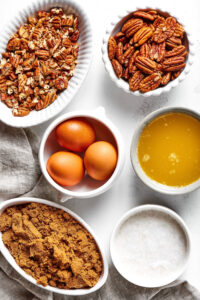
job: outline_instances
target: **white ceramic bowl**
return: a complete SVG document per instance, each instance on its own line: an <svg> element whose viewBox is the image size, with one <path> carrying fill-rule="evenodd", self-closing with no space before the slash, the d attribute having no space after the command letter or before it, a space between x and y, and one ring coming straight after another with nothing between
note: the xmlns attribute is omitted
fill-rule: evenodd
<svg viewBox="0 0 200 300"><path fill-rule="evenodd" d="M200 114L190 109L182 107L165 107L167 108L162 108L155 111L146 116L136 129L133 136L131 146L130 153L132 165L134 169L136 174L143 182L145 184L152 189L158 192L165 194L172 195L176 195L185 194L195 190L196 189L200 187L200 179L186 186L178 187L169 186L162 184L159 183L153 180L149 177L146 174L143 170L139 162L137 152L138 141L141 134L145 126L150 122L157 117L166 113L173 112L180 112L188 114L200 120Z"/></svg>
<svg viewBox="0 0 200 300"><path fill-rule="evenodd" d="M110 251L112 260L114 265L120 274L126 279L130 282L139 286L150 288L154 288L164 286L174 281L181 276L187 267L191 250L190 234L188 229L185 223L180 216L170 209L162 206L156 205L150 205L145 205L139 206L130 210L123 215L117 223L112 233L110 243ZM149 284L149 282L145 281L140 278L136 272L131 274L131 279L129 276L121 267L119 262L120 258L118 251L118 249L115 244L116 238L120 231L121 226L130 218L133 218L136 214L150 211L154 213L161 213L168 218L171 218L180 228L185 237L186 244L185 247L186 250L184 263L178 268L175 273L173 272L170 277L165 278L161 276L159 277L158 281L154 281L154 284ZM153 231L152 234L153 236ZM158 259L159 261L159 256Z"/></svg>
<svg viewBox="0 0 200 300"><path fill-rule="evenodd" d="M144 7L140 7L132 5L131 8L124 11L117 16L110 24L106 30L105 35L103 39L102 50L102 56L105 67L109 75L112 80L118 87L123 89L127 93L137 96L142 96L146 97L153 96L158 96L165 92L169 92L172 88L177 86L185 77L189 71L194 59L194 43L191 34L188 30L185 24L178 18L174 15L173 11L169 12L164 11L160 8L153 8L148 6ZM131 13L139 9L147 9L150 8L159 11L164 14L173 16L184 26L188 41L189 48L189 52L186 63L186 67L178 77L174 80L169 82L167 85L146 93L142 93L139 91L132 92L129 88L129 83L122 79L117 77L113 69L112 65L108 56L108 43L109 37L117 33L120 29L122 25L126 20L130 18Z"/></svg>
<svg viewBox="0 0 200 300"><path fill-rule="evenodd" d="M94 111L76 111L62 115L50 124L50 125L46 130L42 138L39 153L39 158L41 169L45 177L49 183L63 194L62 200L60 201L65 201L71 198L87 198L96 196L104 192L109 189L119 176L121 172L122 168L124 164L124 150L123 141L120 133L111 121L106 117L104 108L100 107ZM85 175L82 181L78 184L74 186L68 187L64 187L58 184L51 178L46 169L46 164L49 157L54 153L61 150L66 150L58 145L55 136L55 128L64 121L75 117L80 117L84 118L90 122L93 126L95 130L96 134L96 139L101 140L108 141L114 145L118 152L118 158L116 167L113 173L109 179L104 181L97 181L91 178L87 175Z"/></svg>
<svg viewBox="0 0 200 300"><path fill-rule="evenodd" d="M72 296L79 296L88 294L92 293L96 291L103 286L107 279L108 273L108 264L101 244L93 231L88 224L77 215L73 212L66 208L53 202L42 199L27 197L20 197L22 198L17 198L5 201L0 204L0 216L6 208L11 206L35 202L44 204L61 209L68 213L84 227L88 230L88 231L93 237L98 247L102 257L103 267L103 272L99 280L95 286L91 288L87 289L77 289L71 290L61 289L55 288L49 285L45 287L36 283L36 280L31 276L24 272L22 268L19 267L12 256L9 251L5 246L2 240L2 234L0 231L0 250L4 257L17 272L23 277L27 280L39 287L48 291L60 294Z"/></svg>
<svg viewBox="0 0 200 300"><path fill-rule="evenodd" d="M92 33L90 24L87 16L83 8L76 1L68 0L38 0L40 1L35 1L21 12L14 17L5 27L0 36L0 54L5 51L6 46L9 39L12 34L18 29L20 25L24 23L29 15L33 15L37 11L41 9L44 10L48 10L53 7L61 7L68 13L73 13L79 17L80 22L79 27L80 31L79 46L80 44L79 50L78 63L76 67L74 76L70 79L68 87L65 91L63 91L53 103L46 108L40 111L32 111L29 115L22 117L14 117L12 114L12 110L0 101L0 120L5 123L11 126L16 127L27 127L40 124L46 121L55 116L63 110L70 102L80 87L84 80L88 71L92 56Z"/></svg>

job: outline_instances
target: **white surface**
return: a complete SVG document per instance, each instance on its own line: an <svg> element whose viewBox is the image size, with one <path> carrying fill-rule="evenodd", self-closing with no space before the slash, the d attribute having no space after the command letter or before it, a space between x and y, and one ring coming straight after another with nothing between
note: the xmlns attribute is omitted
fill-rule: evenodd
<svg viewBox="0 0 200 300"><path fill-rule="evenodd" d="M39 286L44 289L53 292L65 295L75 296L80 295L86 295L96 291L105 283L108 275L108 265L107 260L105 256L104 249L102 249L102 243L98 239L93 231L88 224L77 215L73 212L66 208L64 210L75 219L88 230L93 237L101 253L103 262L104 270L99 280L95 286L89 289L85 288L86 289L73 289L75 290L59 289L48 285L45 287L40 285L36 283L36 281L33 277L29 275L17 264L7 248L5 246L2 239L2 233L0 233L0 246L1 252L14 269L23 277L37 286ZM21 198L15 198L11 200L4 202L0 203L0 213L2 214L5 209L10 206L23 204L33 202L41 203L55 207L59 209L63 209L63 207L56 203L52 203L52 202L37 198L27 197Z"/></svg>
<svg viewBox="0 0 200 300"><path fill-rule="evenodd" d="M157 0L151 0L152 5L167 8L181 17L190 28L194 35L195 47L197 54L193 65L190 72L182 83L168 94L164 94L159 97L142 98L127 94L116 86L110 79L104 67L101 56L101 50L102 40L108 23L126 7L130 7L132 2L134 6L136 5L149 4L149 1L139 0L125 0L121 1L107 0L96 1L88 0L77 0L85 7L91 20L94 36L94 50L92 66L86 79L83 85L72 102L62 113L75 110L95 108L101 105L105 107L107 116L111 119L121 132L126 146L126 158L125 167L120 177L113 187L103 195L88 199L71 199L65 205L73 211L79 214L84 220L90 224L95 232L102 240L105 246L109 259L109 241L112 230L119 218L129 209L140 204L151 203L165 205L173 209L182 216L191 231L192 237L192 253L188 270L184 277L200 290L200 190L194 192L189 195L183 196L171 196L161 195L144 186L136 177L132 168L130 160L130 145L135 126L150 112L161 107L171 105L184 105L195 109L200 110L200 0L183 1L179 0L169 0L165 1ZM7 0L1 2L0 18L2 26L19 10L28 4L29 0ZM49 123L35 127L36 132L42 134Z"/></svg>
<svg viewBox="0 0 200 300"><path fill-rule="evenodd" d="M188 228L183 221L174 211L159 205L143 205L134 208L125 213L116 225L111 238L110 249L112 260L121 275L131 282L143 287L158 287L166 285L177 279L184 271L188 263L188 259L190 254L190 240Z"/></svg>

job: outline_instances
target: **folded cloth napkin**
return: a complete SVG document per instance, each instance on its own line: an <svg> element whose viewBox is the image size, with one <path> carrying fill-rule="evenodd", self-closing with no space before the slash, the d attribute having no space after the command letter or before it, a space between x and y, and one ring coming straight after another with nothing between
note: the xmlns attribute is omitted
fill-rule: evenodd
<svg viewBox="0 0 200 300"><path fill-rule="evenodd" d="M124 300L128 299L141 300L180 300L195 300L200 299L200 294L196 289L186 282L177 281L163 288L149 289L138 287L123 279L111 264L110 269L110 274L106 283L100 290L88 296L76 297L69 297L51 293L30 283L20 276L7 262L1 254L0 256L0 299L3 300L57 300L92 300L96 299L101 300ZM1 201L22 195L38 197L55 201L59 201L60 197L59 193L49 185L41 174L37 157L39 144L39 139L31 130L25 129L17 129L9 127L4 124L0 123L0 169L1 173L0 186L0 199Z"/></svg>

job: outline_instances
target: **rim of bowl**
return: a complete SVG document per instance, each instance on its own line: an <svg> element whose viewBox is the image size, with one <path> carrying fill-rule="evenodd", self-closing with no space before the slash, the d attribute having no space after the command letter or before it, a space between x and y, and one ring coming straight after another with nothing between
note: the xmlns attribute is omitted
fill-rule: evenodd
<svg viewBox="0 0 200 300"><path fill-rule="evenodd" d="M165 286L169 284L177 279L183 274L186 269L187 268L191 252L191 235L189 230L186 224L182 218L174 211L164 206L160 205L149 204L145 204L133 208L126 212L119 220L115 226L112 232L110 242L110 252L112 261L115 267L122 277L126 278L125 279L133 284L143 287L148 288L155 288ZM183 266L180 269L173 277L172 275L170 280L163 281L162 285L160 284L149 285L147 284L143 284L138 281L137 283L137 276L135 276L136 280L132 281L130 281L123 272L121 272L117 265L115 258L114 249L115 249L114 242L117 232L122 224L129 218L137 214L138 213L143 212L145 211L153 211L160 212L171 217L180 227L184 234L186 239L187 244L186 247L187 250L186 255Z"/></svg>
<svg viewBox="0 0 200 300"><path fill-rule="evenodd" d="M116 127L107 117L104 113L104 109L101 107L93 111L75 111L67 113L61 116L56 119L48 126L43 135L40 146L39 153L39 159L40 165L42 172L46 179L54 188L58 190L63 194L68 196L68 198L64 198L63 202L71 198L85 198L94 197L103 193L109 189L113 184L120 174L121 173L125 158L124 153L124 148L123 141L121 135L119 131ZM109 179L101 186L93 190L89 191L83 191L79 192L68 190L67 187L65 188L58 184L51 178L46 169L46 165L43 158L44 149L46 141L50 134L56 127L58 125L64 121L75 117L79 117L92 118L98 121L104 125L109 129L113 136L115 140L117 146L118 154L118 158L116 167ZM100 111L100 115L98 117L98 112L103 109L103 111Z"/></svg>
<svg viewBox="0 0 200 300"><path fill-rule="evenodd" d="M158 96L164 93L168 92L173 88L177 86L180 82L184 80L186 76L189 72L193 63L195 54L194 40L190 31L188 31L188 26L184 24L180 18L175 16L172 12L167 9L156 7L146 6L142 7L137 5L138 6L133 6L119 14L112 20L106 30L106 32L103 38L102 46L101 51L102 49L102 57L106 71L107 71L111 79L118 87L122 89L127 93L137 96L149 97L150 96ZM141 93L140 91L134 91L134 92L129 89L129 84L125 80L117 78L117 77L113 69L112 65L108 56L108 52L107 48L108 40L112 33L114 29L120 21L131 13L140 9L149 9L158 10L164 13L168 13L170 16L175 17L178 22L183 25L188 40L189 50L188 56L186 61L186 65L181 73L175 80L171 81L166 85L145 93Z"/></svg>
<svg viewBox="0 0 200 300"><path fill-rule="evenodd" d="M140 123L135 130L132 139L130 150L130 155L132 166L136 174L140 179L143 183L153 190L163 194L172 195L179 195L186 194L195 190L200 187L200 179L199 179L192 183L188 185L179 187L169 186L157 182L146 175L141 166L139 162L138 157L137 151L139 138L143 130L152 120L161 115L172 112L178 112L187 114L192 116L200 121L200 114L194 110L186 107L179 106L175 107L165 107L154 111L146 116Z"/></svg>
<svg viewBox="0 0 200 300"><path fill-rule="evenodd" d="M29 275L19 266L18 266L13 257L2 241L2 234L0 231L0 250L4 257L15 270L24 278L38 287L46 290L52 292L65 295L73 296L86 295L96 291L102 287L105 283L107 279L108 275L108 263L102 246L99 239L93 231L93 229L78 215L72 211L65 207L61 205L51 201L39 198L27 197L22 197L18 198L14 198L10 200L7 200L1 203L0 204L0 214L8 207L16 205L34 202L39 203L45 204L49 206L52 206L65 211L68 213L76 220L91 234L94 239L96 243L102 258L103 266L103 272L99 279L98 283L94 287L87 289L82 289L70 290L60 289L49 286L49 285L45 287L36 283L36 281L33 277Z"/></svg>
<svg viewBox="0 0 200 300"><path fill-rule="evenodd" d="M22 117L16 117L12 115L11 109L6 106L0 99L0 106L3 110L0 114L0 120L6 124L10 126L18 128L19 127L26 128L31 126L35 126L45 122L51 119L61 112L71 102L82 85L88 73L91 64L93 52L93 43L92 28L90 23L90 19L87 14L81 3L75 0L39 0L36 2L32 2L20 11L16 13L13 19L8 21L1 32L0 41L0 54L4 51L8 40L9 40L11 35L16 31L18 27L26 21L27 16L32 14L41 9L49 10L52 7L59 6L65 8L67 6L77 11L77 15L81 16L85 28L84 28L83 32L88 31L83 41L83 43L87 42L87 48L84 46L82 50L83 56L81 66L79 70L80 63L76 66L75 70L76 70L75 74L69 82L68 88L63 91L58 95L58 99L53 103L44 109L39 111L31 111L29 115Z"/></svg>

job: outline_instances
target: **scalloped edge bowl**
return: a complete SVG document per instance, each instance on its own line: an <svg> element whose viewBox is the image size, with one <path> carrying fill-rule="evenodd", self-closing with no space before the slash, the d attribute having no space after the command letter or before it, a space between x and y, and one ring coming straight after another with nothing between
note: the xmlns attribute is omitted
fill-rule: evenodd
<svg viewBox="0 0 200 300"><path fill-rule="evenodd" d="M37 11L41 9L47 10L53 7L61 7L68 13L73 13L79 17L80 21L79 27L80 31L79 43L80 45L79 50L78 63L75 69L75 74L70 80L67 89L61 93L55 101L45 109L38 111L32 111L29 115L22 117L14 117L12 114L12 110L0 101L0 120L8 125L15 127L28 127L40 124L54 117L64 109L71 101L82 84L88 71L92 57L92 32L89 20L84 10L75 0L40 0L35 2L34 2L22 11L17 14L5 27L0 36L0 53L6 50L5 49L10 36L18 29L20 25L24 23L29 15L33 15Z"/></svg>
<svg viewBox="0 0 200 300"><path fill-rule="evenodd" d="M160 9L162 8L156 7L156 8L148 6L142 7L134 6L128 9L121 13L114 19L110 23L106 30L103 40L102 49L102 57L105 67L105 68L109 75L111 79L118 87L122 89L127 93L131 94L135 96L142 96L146 97L153 96L158 96L164 93L168 92L173 88L177 86L180 82L184 80L186 76L189 72L194 59L195 52L194 47L194 43L191 34L187 29L187 26L177 17L172 12L165 10ZM135 11L139 9L149 9L149 8L160 11L175 17L184 27L187 36L189 48L189 53L187 59L185 68L180 75L174 80L167 84L167 85L146 93L142 93L139 91L132 92L129 88L129 84L125 80L117 78L117 77L113 69L112 65L108 56L107 46L109 37L112 35L116 28L123 19L126 19L130 13Z"/></svg>
<svg viewBox="0 0 200 300"><path fill-rule="evenodd" d="M0 203L0 215L8 207L21 204L29 203L33 202L40 203L61 209L68 213L84 227L91 234L95 241L97 245L102 257L103 267L103 272L97 283L94 287L87 289L82 289L70 290L60 289L49 286L49 285L45 287L36 283L36 281L33 277L29 275L20 267L17 264L7 248L5 246L2 240L2 234L0 231L0 250L3 255L10 265L24 278L30 282L38 287L46 290L50 292L71 296L77 296L86 295L94 292L101 288L105 283L107 279L108 273L108 265L106 257L102 246L99 240L89 225L81 218L76 214L70 210L58 204L44 199L28 197L19 197L21 198L16 198L9 200L3 201L5 202Z"/></svg>

